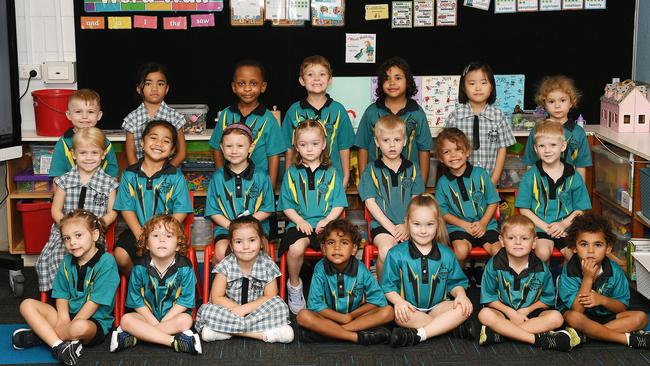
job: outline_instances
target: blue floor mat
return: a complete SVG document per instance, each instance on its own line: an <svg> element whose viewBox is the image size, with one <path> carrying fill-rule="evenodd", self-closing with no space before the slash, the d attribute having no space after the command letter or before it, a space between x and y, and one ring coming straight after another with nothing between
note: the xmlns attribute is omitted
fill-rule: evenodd
<svg viewBox="0 0 650 366"><path fill-rule="evenodd" d="M56 364L59 361L52 357L51 348L45 345L38 346L23 350L17 350L13 348L11 340L14 331L19 328L26 328L27 324L0 324L0 364L25 364L48 363Z"/></svg>

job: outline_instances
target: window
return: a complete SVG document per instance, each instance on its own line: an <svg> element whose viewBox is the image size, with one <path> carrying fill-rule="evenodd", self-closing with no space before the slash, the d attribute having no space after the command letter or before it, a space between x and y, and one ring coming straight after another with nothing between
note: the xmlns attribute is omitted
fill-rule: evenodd
<svg viewBox="0 0 650 366"><path fill-rule="evenodd" d="M646 115L642 114L638 116L638 124L640 125L644 125L646 123L645 116Z"/></svg>
<svg viewBox="0 0 650 366"><path fill-rule="evenodd" d="M630 124L630 115L626 114L625 116L624 114L624 119L623 123L626 124Z"/></svg>

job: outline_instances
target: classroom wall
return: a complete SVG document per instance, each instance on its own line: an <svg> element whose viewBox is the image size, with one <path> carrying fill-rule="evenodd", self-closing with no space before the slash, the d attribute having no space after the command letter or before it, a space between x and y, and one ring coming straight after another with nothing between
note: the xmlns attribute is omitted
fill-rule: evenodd
<svg viewBox="0 0 650 366"><path fill-rule="evenodd" d="M635 69L633 69L634 75L634 80L642 81L650 83L650 1L644 0L637 0L637 9L638 9L636 25L637 25L636 32Z"/></svg>

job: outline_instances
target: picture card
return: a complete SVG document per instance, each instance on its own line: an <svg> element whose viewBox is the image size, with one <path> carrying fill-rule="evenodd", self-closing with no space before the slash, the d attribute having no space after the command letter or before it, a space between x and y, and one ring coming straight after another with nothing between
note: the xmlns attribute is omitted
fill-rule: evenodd
<svg viewBox="0 0 650 366"><path fill-rule="evenodd" d="M457 4L456 0L437 0L436 3L436 26L457 26Z"/></svg>
<svg viewBox="0 0 650 366"><path fill-rule="evenodd" d="M562 10L562 0L540 0L539 9L541 11L558 11Z"/></svg>
<svg viewBox="0 0 650 366"><path fill-rule="evenodd" d="M413 10L413 3L410 1L392 1L392 19L391 24L392 28L412 28Z"/></svg>
<svg viewBox="0 0 650 366"><path fill-rule="evenodd" d="M346 63L375 63L376 57L376 34L369 34L347 33L346 36Z"/></svg>
<svg viewBox="0 0 650 366"><path fill-rule="evenodd" d="M415 27L432 27L435 25L435 21L434 0L413 0L413 19Z"/></svg>
<svg viewBox="0 0 650 366"><path fill-rule="evenodd" d="M479 9L487 11L489 8L491 0L464 0L463 5L466 7L470 7Z"/></svg>
<svg viewBox="0 0 650 366"><path fill-rule="evenodd" d="M516 9L517 5L516 0L495 0L494 6L494 10L495 14L512 13L514 13L518 10Z"/></svg>

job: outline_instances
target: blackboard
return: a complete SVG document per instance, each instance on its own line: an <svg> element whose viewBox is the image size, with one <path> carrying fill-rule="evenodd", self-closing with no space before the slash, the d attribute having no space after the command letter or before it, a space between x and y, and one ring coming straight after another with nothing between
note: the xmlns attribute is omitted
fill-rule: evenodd
<svg viewBox="0 0 650 366"><path fill-rule="evenodd" d="M165 64L170 71L169 80L171 88L166 103L206 103L210 108L208 128L212 128L215 113L236 101L230 87L233 64L243 58L256 58L266 65L268 88L262 99L267 106L277 105L284 112L291 103L305 95L298 82L298 73L301 60L308 55L321 54L328 58L333 66L335 76L361 76L374 75L378 64L345 64L345 33L377 33L377 58L379 62L391 56L401 56L409 62L415 75L460 74L465 64L473 60L483 60L489 63L497 74L526 74L525 108L534 108L533 96L537 84L543 76L562 73L574 79L584 98L579 109L590 123L596 123L599 115L599 99L605 84L613 77L630 78L632 66L635 4L634 0L607 1L607 10L591 10L500 14L464 7L459 0L458 27L391 29L389 20L364 21L364 4L385 3L390 1L346 1L346 26L341 28L295 27L233 27L229 25L228 11L215 13L216 27L169 31L162 30L162 16L177 16L190 14L166 12L144 14L159 16L158 30L80 30L80 16L130 16L134 13L84 13L82 1L75 1L75 24L78 88L95 88L101 95L104 115L101 127L105 129L119 129L124 116L139 104L135 89L136 72L141 63L154 60Z"/></svg>

